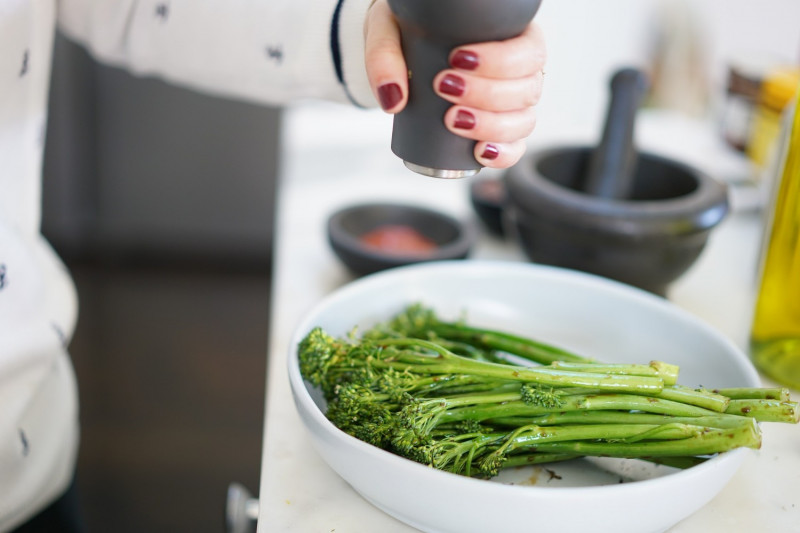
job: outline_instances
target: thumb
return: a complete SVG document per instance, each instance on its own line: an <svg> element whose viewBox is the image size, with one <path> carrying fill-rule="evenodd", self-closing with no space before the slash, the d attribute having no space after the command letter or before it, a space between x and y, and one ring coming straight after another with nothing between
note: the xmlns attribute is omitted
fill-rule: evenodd
<svg viewBox="0 0 800 533"><path fill-rule="evenodd" d="M408 80L407 69L401 47L400 33L390 9L385 0L377 0L369 10L365 27L365 57L367 76L371 88L377 100L385 111L392 113L398 113L406 105L408 90Z"/></svg>

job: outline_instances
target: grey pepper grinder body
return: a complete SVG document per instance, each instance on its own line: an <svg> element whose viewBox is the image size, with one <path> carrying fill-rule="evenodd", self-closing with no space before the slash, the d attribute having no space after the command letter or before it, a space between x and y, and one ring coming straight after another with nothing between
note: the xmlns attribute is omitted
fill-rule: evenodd
<svg viewBox="0 0 800 533"><path fill-rule="evenodd" d="M424 175L443 178L458 178L476 174L482 167L474 157L475 141L454 134L445 127L443 117L452 104L438 96L433 90L433 79L441 71L449 67L448 60L451 49L465 44L509 39L522 33L538 10L542 0L388 0L400 28L403 50L409 73L409 93L407 106L393 118L392 150L412 170Z"/></svg>

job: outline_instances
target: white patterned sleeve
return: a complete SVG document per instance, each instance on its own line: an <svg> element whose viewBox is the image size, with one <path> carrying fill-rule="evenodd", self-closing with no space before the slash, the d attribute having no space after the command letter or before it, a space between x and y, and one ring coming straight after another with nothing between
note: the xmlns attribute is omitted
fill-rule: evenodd
<svg viewBox="0 0 800 533"><path fill-rule="evenodd" d="M78 444L78 399L76 381L66 348L75 318L76 302L73 285L66 283L68 275L42 238L31 238L11 228L0 219L0 473L0 531L7 531L26 520L60 495L72 479ZM54 306L54 298L63 300ZM53 312L60 309L68 312Z"/></svg>
<svg viewBox="0 0 800 533"><path fill-rule="evenodd" d="M125 68L136 74L159 77L176 84L215 94L269 104L281 104L300 99L324 99L371 107L376 104L368 85L365 71L363 27L370 0L59 0L59 26L65 35L82 44L100 61Z"/></svg>

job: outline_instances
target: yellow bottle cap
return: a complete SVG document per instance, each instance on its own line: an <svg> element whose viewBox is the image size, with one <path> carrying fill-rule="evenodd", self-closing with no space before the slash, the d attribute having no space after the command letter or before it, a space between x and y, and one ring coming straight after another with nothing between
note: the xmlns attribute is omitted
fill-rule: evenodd
<svg viewBox="0 0 800 533"><path fill-rule="evenodd" d="M760 93L760 100L763 105L778 112L782 112L785 108L792 100L797 91L800 86L800 68L788 67L783 67L772 71L763 80Z"/></svg>

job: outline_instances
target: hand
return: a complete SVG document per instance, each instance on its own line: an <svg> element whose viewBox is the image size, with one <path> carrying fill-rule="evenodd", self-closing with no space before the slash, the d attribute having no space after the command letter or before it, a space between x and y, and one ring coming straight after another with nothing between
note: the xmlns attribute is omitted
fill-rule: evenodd
<svg viewBox="0 0 800 533"><path fill-rule="evenodd" d="M536 120L535 107L541 95L546 54L542 31L532 22L520 36L505 41L478 43L458 47L450 53L450 68L439 73L434 80L434 92L453 104L444 117L445 126L455 134L478 141L475 148L475 157L484 167L507 168L515 164L523 155L526 147L525 139L534 129ZM373 92L384 111L397 114L406 105L408 92L407 71L400 44L400 33L386 0L377 0L369 10L365 27L366 63L367 75Z"/></svg>

